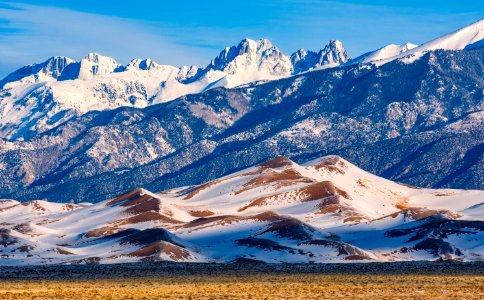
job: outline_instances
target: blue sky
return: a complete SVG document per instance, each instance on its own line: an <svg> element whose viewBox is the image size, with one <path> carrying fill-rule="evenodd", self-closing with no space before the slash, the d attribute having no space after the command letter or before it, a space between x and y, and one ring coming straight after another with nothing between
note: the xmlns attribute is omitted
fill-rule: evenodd
<svg viewBox="0 0 484 300"><path fill-rule="evenodd" d="M365 0L331 1L309 0L249 0L239 1L205 0L151 1L147 0L125 1L103 0L63 1L55 0L33 1L0 1L0 77L23 65L42 61L54 55L65 55L78 60L89 52L96 52L113 57L121 63L127 63L130 59L150 57L159 63L177 65L205 65L225 47L236 44L243 38L267 38L288 54L301 47L312 50L317 50L323 47L329 39L340 39L353 57L387 44L411 42L418 44L469 24L484 17L484 1L464 0L457 1L431 0Z"/></svg>

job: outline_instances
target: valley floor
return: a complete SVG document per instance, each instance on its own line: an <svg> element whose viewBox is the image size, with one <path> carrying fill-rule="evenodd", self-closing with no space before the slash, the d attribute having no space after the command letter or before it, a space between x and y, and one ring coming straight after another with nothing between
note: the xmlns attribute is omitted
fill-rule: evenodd
<svg viewBox="0 0 484 300"><path fill-rule="evenodd" d="M484 263L452 263L410 262L405 263L331 264L313 264L309 265L295 264L230 264L154 263L103 265L29 267L0 268L0 299L7 299L169 299L482 299L484 294Z"/></svg>

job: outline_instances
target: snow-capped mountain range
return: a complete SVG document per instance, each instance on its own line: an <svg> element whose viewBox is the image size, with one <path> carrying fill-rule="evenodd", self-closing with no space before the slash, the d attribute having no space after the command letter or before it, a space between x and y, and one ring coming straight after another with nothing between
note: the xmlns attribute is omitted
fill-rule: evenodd
<svg viewBox="0 0 484 300"><path fill-rule="evenodd" d="M344 65L373 63L380 65L396 59L414 60L429 51L438 49L457 50L479 47L484 34L484 21L481 20L460 30L418 46L409 43L402 45L389 45L348 61L348 54L340 41L332 40L324 48L317 52L301 49L289 56L284 54L267 39L254 40L244 39L237 46L227 47L205 67L189 66L179 67L160 65L149 59L135 59L125 66L119 64L112 58L95 53L91 53L78 62L66 57L53 57L42 63L21 68L0 81L0 137L11 140L22 139L53 128L75 116L95 110L107 110L119 107L143 107L172 100L184 95L198 93L218 87L232 88L246 84L284 78L304 72Z"/></svg>
<svg viewBox="0 0 484 300"><path fill-rule="evenodd" d="M483 141L484 48L479 47L484 20L417 47L412 45L388 46L350 61L340 41L332 41L319 52L300 50L290 56L285 55L267 40L243 40L239 45L225 49L206 68L161 66L150 60L135 60L123 67L112 59L93 54L78 62L58 56L42 64L24 67L3 79L0 97L0 196L22 200L48 199L59 203L71 199L94 202L105 200L127 190L140 187L156 190L200 183L280 155L288 156L299 162L326 154L338 154L385 178L426 187L449 187L482 190L483 166ZM188 94L167 102L163 95L186 92L188 87L199 87Z"/></svg>
<svg viewBox="0 0 484 300"><path fill-rule="evenodd" d="M12 140L19 138L26 132L32 133L42 132L58 125L75 116L94 110L106 110L121 107L145 107L149 105L166 102L187 94L194 94L218 87L231 88L245 84L283 78L295 74L295 69L299 72L327 66L336 66L347 61L346 51L340 41L330 41L326 47L317 53L301 50L290 57L285 55L267 39L254 40L244 39L236 46L226 48L204 68L193 66L176 67L167 65L160 65L149 59L135 59L125 66L120 65L112 58L95 53L90 53L79 62L66 57L54 57L42 63L21 68L0 81L1 92L0 119L0 136Z"/></svg>
<svg viewBox="0 0 484 300"><path fill-rule="evenodd" d="M366 261L439 260L482 261L484 254L484 192L442 189L434 190L402 185L370 174L337 156L326 156L299 165L286 158L280 157L197 186L172 189L155 194L143 189L137 189L98 204L81 203L62 204L43 201L18 202L13 200L0 200L0 265L111 263L164 260L202 262L261 261L273 263L288 262L341 262Z"/></svg>

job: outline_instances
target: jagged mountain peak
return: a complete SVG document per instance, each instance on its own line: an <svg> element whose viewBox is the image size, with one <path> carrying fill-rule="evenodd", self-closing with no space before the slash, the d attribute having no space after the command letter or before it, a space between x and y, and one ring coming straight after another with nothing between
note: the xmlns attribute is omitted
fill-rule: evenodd
<svg viewBox="0 0 484 300"><path fill-rule="evenodd" d="M66 56L54 56L48 59L44 62L42 63L44 64L46 68L50 68L53 72L55 68L57 64L62 64L67 65L76 61Z"/></svg>
<svg viewBox="0 0 484 300"><path fill-rule="evenodd" d="M177 74L174 78L184 84L188 84L200 79L211 82L222 78L223 74L206 74L212 71L221 71L229 75L238 77L225 80L214 86L222 85L230 87L259 80L269 80L287 76L295 73L301 69L293 66L294 59L287 56L268 39L260 39L256 40L245 38L234 46L225 48L206 68L200 68L195 66L178 68ZM11 74L1 81L2 86L14 81L13 86L29 83L70 80L80 79L85 81L101 76L105 76L115 73L133 69L142 70L150 70L161 66L150 59L133 59L127 66L122 66L113 58L94 52L88 54L78 62L66 57L58 56L51 58L43 63L22 68ZM334 66L345 61L347 53L339 40L332 40L319 53L308 52L303 49L296 53L300 56L294 60L298 61L304 59L311 53L310 64L303 71L320 67L324 65ZM168 92L167 95L179 95L179 93ZM167 66L169 70L177 68L175 67ZM168 77L161 80L166 81Z"/></svg>
<svg viewBox="0 0 484 300"><path fill-rule="evenodd" d="M369 53L365 57L347 62L348 54L340 40L331 40L321 49L317 51L298 50L289 57L267 39L254 40L246 38L234 46L226 48L206 67L202 68L194 66L176 67L165 65L160 65L149 59L135 59L126 66L122 66L112 58L96 53L90 53L78 62L66 57L57 56L39 64L24 67L12 73L0 82L0 88L8 90L2 100L4 104L0 109L1 115L17 116L16 111L21 111L24 118L13 117L10 123L0 125L8 127L8 134L0 132L1 137L17 136L12 132L28 130L21 126L26 126L33 132L43 132L65 121L70 117L92 110L103 110L126 106L142 107L172 100L184 95L198 93L218 87L231 88L248 84L256 85L269 80L280 79L304 72L358 62L369 62L381 64L398 57L415 54L415 58L419 58L416 52L413 44L389 45ZM439 40L441 47L451 45L450 41L462 43L461 48L477 47L482 40L482 27L484 22L481 20L465 28L423 45L434 45ZM55 108L46 108L50 101L27 101L31 93L38 99L54 99ZM30 114L31 110L45 112L41 120L36 120L35 114ZM49 118L62 110L64 115L58 114L53 123ZM129 70L144 71L148 70L151 72L124 72Z"/></svg>
<svg viewBox="0 0 484 300"><path fill-rule="evenodd" d="M298 73L310 70L317 69L332 67L342 64L348 61L348 54L341 41L337 40L330 40L322 49L317 52L312 51L308 51L302 48L298 50L291 55L291 61L294 67L294 73Z"/></svg>
<svg viewBox="0 0 484 300"><path fill-rule="evenodd" d="M329 40L328 44L324 47L326 48L330 48L337 49L341 51L344 51L345 49L342 42L339 40L335 39L333 40Z"/></svg>
<svg viewBox="0 0 484 300"><path fill-rule="evenodd" d="M54 56L41 63L28 65L21 68L11 73L4 78L0 82L0 88L11 87L23 84L29 84L42 82L51 81L58 79L67 66L76 61L68 57L64 56Z"/></svg>
<svg viewBox="0 0 484 300"><path fill-rule="evenodd" d="M137 59L133 59L125 68L127 70L135 69L140 70L151 70L156 68L160 65L153 60L148 58L144 59L135 58Z"/></svg>
<svg viewBox="0 0 484 300"><path fill-rule="evenodd" d="M288 57L268 39L261 39L255 40L246 37L234 46L225 48L206 68L198 68L194 75L180 76L182 83L190 83L206 74L210 70L227 71L233 75L239 70L242 64L246 72L248 66L259 72L264 72L272 76L283 76L310 70L337 66L348 62L348 54L341 41L334 39L317 52L300 49ZM66 57L60 56L53 57L43 63L26 66L10 74L0 82L2 88L9 83L19 81L12 86L22 84L44 82L56 80L79 79L87 80L99 76L126 70L129 65L124 67L119 64L112 58L94 52L89 54L78 63ZM416 54L438 49L456 50L480 47L484 46L484 18L472 24L416 47L409 43L401 45L391 44L371 52L366 53L357 58L350 61L350 63L364 63L378 60L380 65L394 59L412 55L417 58L421 56ZM152 61L144 60L135 60L136 68L143 70L157 67ZM262 79L268 76L243 76L244 80L238 80L237 83L245 83L252 78ZM244 62L233 63L240 66L229 65L238 57L244 57ZM69 66L67 74L61 74L68 65ZM221 76L212 76L216 82ZM287 64L290 59L291 65Z"/></svg>
<svg viewBox="0 0 484 300"><path fill-rule="evenodd" d="M116 71L120 71L124 68L112 58L93 52L94 53L90 53L82 59L80 63L80 67L78 79L87 80L97 76L107 75Z"/></svg>
<svg viewBox="0 0 484 300"><path fill-rule="evenodd" d="M300 48L292 54L291 57L294 56L302 57L306 56L308 52L307 50L303 48Z"/></svg>
<svg viewBox="0 0 484 300"><path fill-rule="evenodd" d="M341 41L337 40L330 40L326 46L320 51L319 56L320 56L319 65L320 67L326 65L337 65L348 61L348 54Z"/></svg>
<svg viewBox="0 0 484 300"><path fill-rule="evenodd" d="M106 56L100 54L96 52L91 52L87 54L83 59L85 59L91 62L97 63L110 62L116 62L113 58Z"/></svg>
<svg viewBox="0 0 484 300"><path fill-rule="evenodd" d="M255 40L249 38L245 38L239 42L236 46L229 47L224 50L225 51L226 50L235 49L237 54L239 55L257 52L262 52L266 50L275 47L270 40L263 38Z"/></svg>
<svg viewBox="0 0 484 300"><path fill-rule="evenodd" d="M54 56L48 60L44 63L45 65L43 69L42 70L46 75L52 77L53 79L57 79L61 77L63 73L70 64L75 63L75 61L74 60L64 56Z"/></svg>
<svg viewBox="0 0 484 300"><path fill-rule="evenodd" d="M260 64L260 61L264 59L284 59L286 58L280 49L276 47L267 39L254 40L247 38L245 38L235 46L225 48L215 59L213 59L207 69L220 70L224 70L231 67L229 65L238 58L241 60L245 57L245 65L256 65Z"/></svg>
<svg viewBox="0 0 484 300"><path fill-rule="evenodd" d="M263 51L273 47L273 45L271 41L267 39L263 38L256 40L251 39L249 38L245 38L238 44L237 48L241 49L242 53L247 53L251 51Z"/></svg>

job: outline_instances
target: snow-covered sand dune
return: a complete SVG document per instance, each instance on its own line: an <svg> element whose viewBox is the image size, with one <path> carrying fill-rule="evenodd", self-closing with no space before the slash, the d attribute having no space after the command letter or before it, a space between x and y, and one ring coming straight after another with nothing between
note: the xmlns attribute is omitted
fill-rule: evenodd
<svg viewBox="0 0 484 300"><path fill-rule="evenodd" d="M101 203L62 204L43 201L18 202L11 200L0 200L0 265L11 265L66 263L113 263L160 260L207 262L228 262L241 259L271 262L339 262L455 259L469 261L482 260L484 253L484 219L483 209L484 191L444 190L423 189L399 184L370 174L337 156L326 156L300 165L281 157L197 186L185 187L154 193L140 188Z"/></svg>

